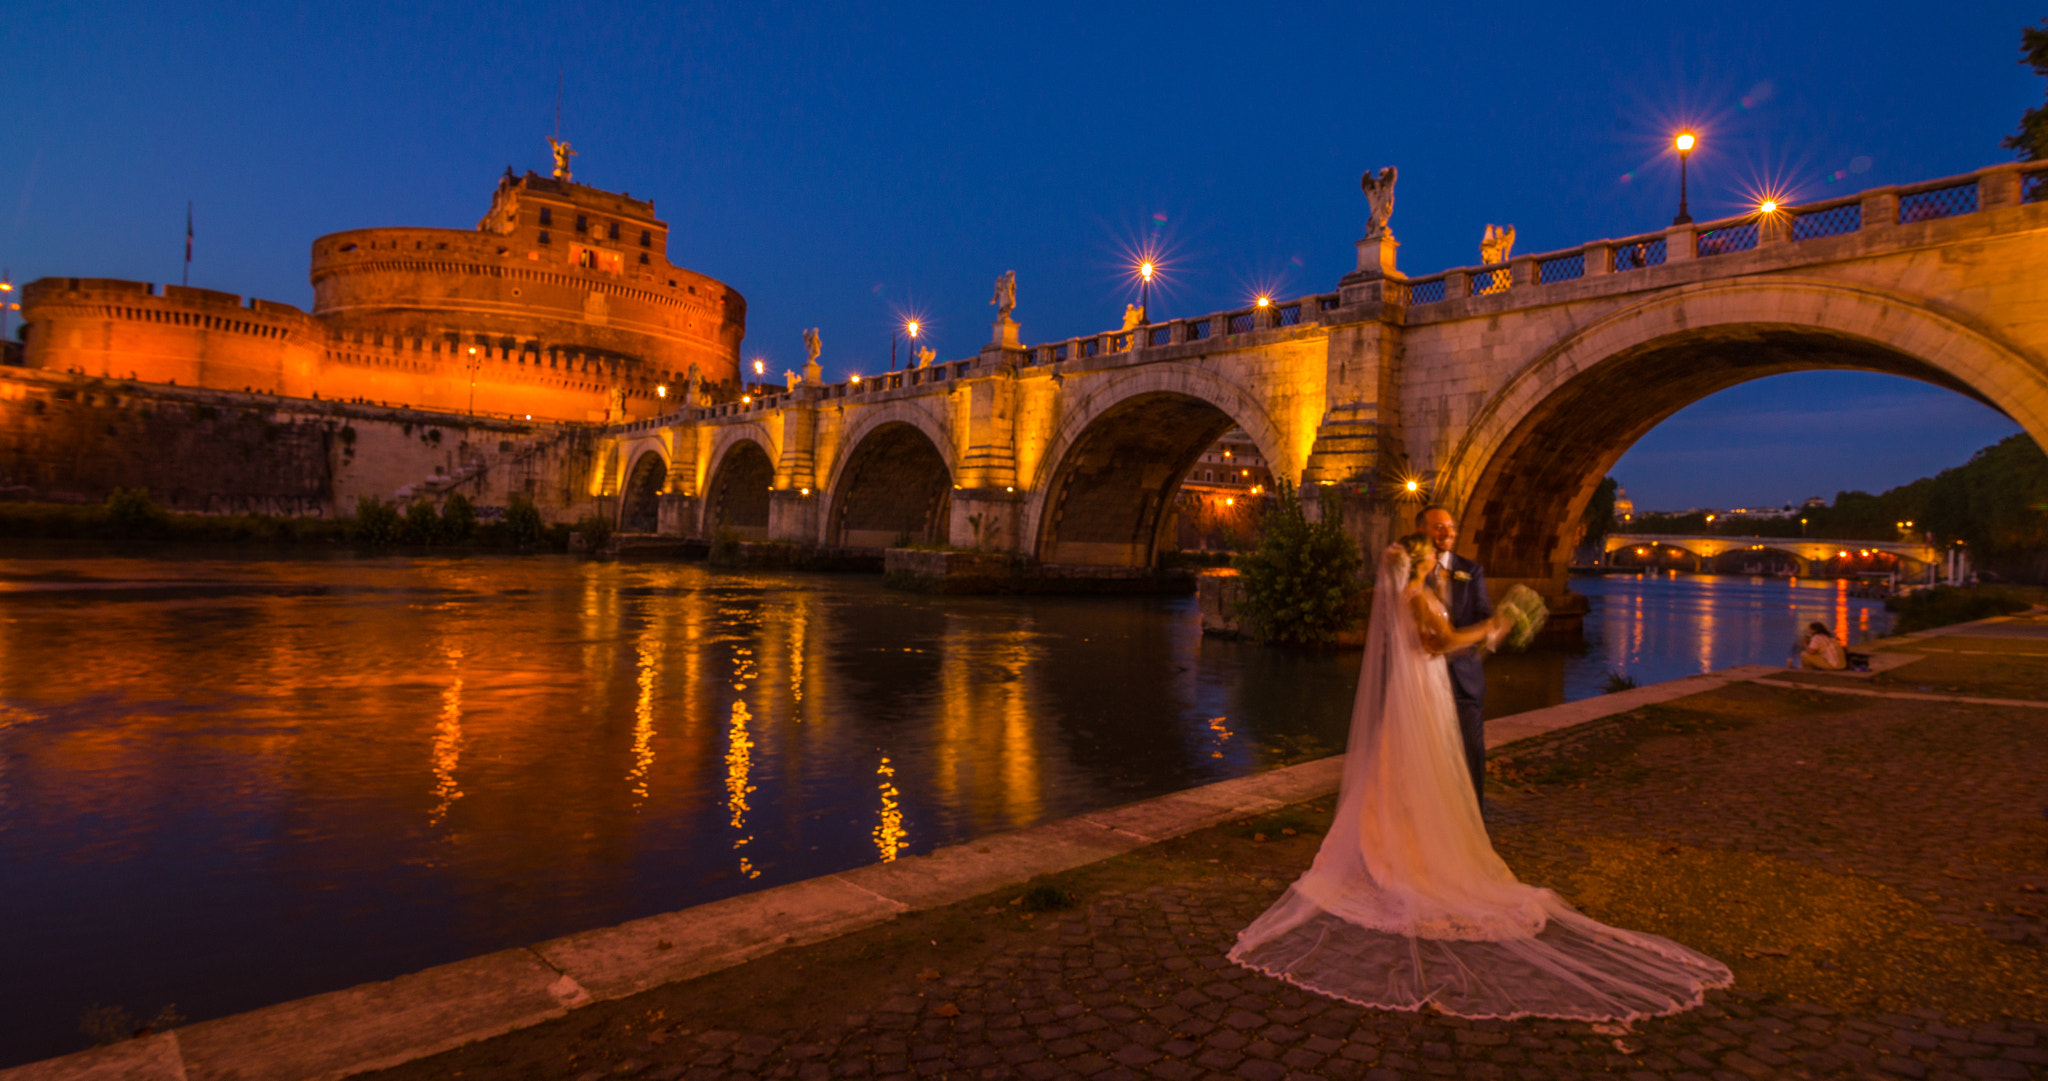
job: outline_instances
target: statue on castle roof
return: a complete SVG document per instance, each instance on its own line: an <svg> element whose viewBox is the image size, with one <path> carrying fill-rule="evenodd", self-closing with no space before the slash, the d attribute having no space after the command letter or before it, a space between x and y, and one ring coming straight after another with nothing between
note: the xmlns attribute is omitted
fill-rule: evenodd
<svg viewBox="0 0 2048 1081"><path fill-rule="evenodd" d="M1371 240L1392 235L1388 225L1394 205L1394 191L1398 170L1393 166L1387 166L1375 172L1369 170L1361 177L1361 186L1369 204L1369 219L1365 239Z"/></svg>
<svg viewBox="0 0 2048 1081"><path fill-rule="evenodd" d="M550 145L554 160L553 177L565 181L572 181L570 158L578 153L572 149L569 143L550 136L547 140Z"/></svg>
<svg viewBox="0 0 2048 1081"><path fill-rule="evenodd" d="M1016 306L1016 275L1014 269L1005 272L996 280L994 296L991 303L998 307L999 320L1009 320Z"/></svg>

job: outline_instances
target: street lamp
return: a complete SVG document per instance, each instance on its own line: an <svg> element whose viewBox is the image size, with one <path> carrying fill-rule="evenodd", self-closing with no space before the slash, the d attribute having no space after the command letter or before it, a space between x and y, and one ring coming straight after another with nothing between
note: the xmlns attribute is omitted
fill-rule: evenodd
<svg viewBox="0 0 2048 1081"><path fill-rule="evenodd" d="M468 411L470 415L474 415L474 395L476 380L476 374L480 363L476 347L472 346L467 349L468 359L467 364L469 376L469 398Z"/></svg>
<svg viewBox="0 0 2048 1081"><path fill-rule="evenodd" d="M906 333L913 345L919 334L921 327L920 320L912 319L905 322L901 329L892 333L891 348L890 371L895 371L897 366L897 349L900 338Z"/></svg>
<svg viewBox="0 0 2048 1081"><path fill-rule="evenodd" d="M6 338L8 318L8 314L12 307L11 296L14 288L11 282L11 275L5 271L0 271L0 342L4 342Z"/></svg>
<svg viewBox="0 0 2048 1081"><path fill-rule="evenodd" d="M1144 324L1149 324L1149 291L1156 268L1155 264L1150 259L1141 261L1139 268L1141 283L1140 322Z"/></svg>
<svg viewBox="0 0 2048 1081"><path fill-rule="evenodd" d="M1681 160L1681 196L1678 212L1673 221L1674 225L1690 224L1693 220L1688 211L1687 198L1687 166L1689 155L1695 147L1696 137L1690 132L1681 132L1673 142Z"/></svg>

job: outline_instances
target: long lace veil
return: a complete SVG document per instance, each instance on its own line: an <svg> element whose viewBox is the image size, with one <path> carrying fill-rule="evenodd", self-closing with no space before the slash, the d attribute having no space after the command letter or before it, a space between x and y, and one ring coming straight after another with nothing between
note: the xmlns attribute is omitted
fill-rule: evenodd
<svg viewBox="0 0 2048 1081"><path fill-rule="evenodd" d="M1368 1006L1414 1010L1427 1003L1459 1016L1624 1019L1675 1012L1702 1002L1703 989L1733 982L1726 966L1666 939L1607 927L1575 911L1552 891L1520 883L1492 849L1465 766L1445 663L1424 650L1406 593L1410 560L1395 549L1379 565L1336 815L1312 865L1271 908L1240 934L1232 960L1311 990Z"/></svg>

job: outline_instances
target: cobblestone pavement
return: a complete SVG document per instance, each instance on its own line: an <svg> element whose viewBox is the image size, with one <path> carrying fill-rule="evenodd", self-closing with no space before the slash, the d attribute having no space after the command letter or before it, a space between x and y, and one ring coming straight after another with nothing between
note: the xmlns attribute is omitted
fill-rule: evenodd
<svg viewBox="0 0 2048 1081"><path fill-rule="evenodd" d="M2048 710L1844 697L1794 687L1739 685L1519 746L1498 760L1488 819L1502 853L1524 879L1555 887L1596 918L1673 937L1730 963L1738 984L1691 1012L1626 1028L1541 1020L1475 1022L1431 1013L1376 1012L1318 998L1225 961L1233 937L1312 857L1330 801L1196 834L1057 878L1037 892L958 905L572 1014L569 1018L394 1069L378 1077L795 1079L948 1077L1050 1079L1512 1078L1535 1081L1591 1075L1732 1081L1787 1077L2048 1079ZM1075 897L1074 907L1028 911L1061 890Z"/></svg>

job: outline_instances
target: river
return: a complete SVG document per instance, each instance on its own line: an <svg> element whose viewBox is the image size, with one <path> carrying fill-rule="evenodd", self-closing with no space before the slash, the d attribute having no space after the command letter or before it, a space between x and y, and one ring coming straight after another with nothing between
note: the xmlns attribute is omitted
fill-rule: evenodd
<svg viewBox="0 0 2048 1081"><path fill-rule="evenodd" d="M1342 749L1358 656L1303 654L1202 637L1192 598L939 598L885 591L876 577L717 572L698 565L584 562L561 557L130 558L15 543L0 560L0 948L11 964L0 994L0 1067L81 1048L80 1019L94 1005L204 1019L1247 773ZM1828 583L1634 577L1574 580L1593 602L1584 652L1544 652L1490 661L1490 712L1505 713L1599 693L1611 671L1649 682L1740 663L1781 663L1797 625L1814 618L1880 633L1887 615Z"/></svg>

